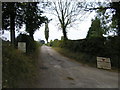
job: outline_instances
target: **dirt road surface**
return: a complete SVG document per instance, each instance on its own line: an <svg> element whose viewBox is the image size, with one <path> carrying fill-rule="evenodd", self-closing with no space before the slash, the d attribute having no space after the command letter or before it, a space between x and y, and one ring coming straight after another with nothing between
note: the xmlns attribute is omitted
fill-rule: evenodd
<svg viewBox="0 0 120 90"><path fill-rule="evenodd" d="M37 82L37 88L118 88L118 73L116 72L112 72L104 70L91 67L87 66L85 66L73 60L71 60L61 55L50 47L46 46L42 46L40 55L41 59L39 61L39 72L38 76L39 78Z"/></svg>

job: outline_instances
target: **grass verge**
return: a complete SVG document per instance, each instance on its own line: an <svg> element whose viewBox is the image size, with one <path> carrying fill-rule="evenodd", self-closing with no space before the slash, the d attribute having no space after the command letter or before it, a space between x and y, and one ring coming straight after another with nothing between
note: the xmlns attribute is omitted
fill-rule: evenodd
<svg viewBox="0 0 120 90"><path fill-rule="evenodd" d="M86 53L78 52L74 53L76 52L71 52L70 50L63 48L53 47L53 49L54 49L64 56L68 57L69 58L77 61L84 65L90 66L93 67L97 67L96 57L98 56L88 54ZM112 70L108 70L111 71L118 72L119 69L117 68L112 67Z"/></svg>
<svg viewBox="0 0 120 90"><path fill-rule="evenodd" d="M71 52L70 50L63 48L65 49L62 48L54 47L54 49L64 56L68 56L67 57L75 60L79 62L80 62L85 65L86 64L91 66L96 67L96 57L95 56L84 53L79 52L78 54L78 52L74 53L76 52ZM91 60L90 61L90 59L91 59Z"/></svg>
<svg viewBox="0 0 120 90"><path fill-rule="evenodd" d="M2 71L2 84L3 82L2 87L5 88L21 88L28 87L26 88L32 87L34 78L36 77L36 69L37 71L36 65L38 53L38 51L36 50L30 54L28 55L29 54L24 54L24 53L12 47L9 42L3 42L2 45L3 50L2 51L2 62L3 66Z"/></svg>

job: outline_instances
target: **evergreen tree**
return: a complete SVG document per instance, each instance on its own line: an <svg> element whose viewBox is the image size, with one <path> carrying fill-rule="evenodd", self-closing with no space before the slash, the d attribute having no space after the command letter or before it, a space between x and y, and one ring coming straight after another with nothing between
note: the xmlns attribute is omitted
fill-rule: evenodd
<svg viewBox="0 0 120 90"><path fill-rule="evenodd" d="M26 25L26 30L29 34L32 39L34 40L33 35L35 31L39 28L40 28L41 24L45 22L47 18L45 16L41 16L41 14L44 12L40 10L37 5L39 3L35 2L28 2L26 3L25 4L25 9L24 7L25 13L24 18L24 22Z"/></svg>
<svg viewBox="0 0 120 90"><path fill-rule="evenodd" d="M92 38L99 37L103 37L104 31L101 26L101 24L100 19L96 17L95 20L92 20L92 23L90 28L89 29L87 36L87 38Z"/></svg>
<svg viewBox="0 0 120 90"><path fill-rule="evenodd" d="M48 44L49 32L48 21L47 23L46 21L45 26L45 38Z"/></svg>
<svg viewBox="0 0 120 90"><path fill-rule="evenodd" d="M14 46L15 44L15 28L21 29L20 28L22 27L23 19L23 11L22 7L23 7L22 3L14 2L3 2L2 5L2 30L10 30L11 42Z"/></svg>

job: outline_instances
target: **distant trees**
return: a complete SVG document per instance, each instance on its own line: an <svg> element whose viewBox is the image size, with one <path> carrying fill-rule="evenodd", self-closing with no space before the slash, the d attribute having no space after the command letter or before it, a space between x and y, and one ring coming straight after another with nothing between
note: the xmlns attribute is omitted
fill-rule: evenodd
<svg viewBox="0 0 120 90"><path fill-rule="evenodd" d="M48 26L49 22L53 19L49 19L47 18L45 22L45 31L44 35L45 33L45 38L48 44L49 32L49 27Z"/></svg>
<svg viewBox="0 0 120 90"><path fill-rule="evenodd" d="M40 44L45 44L45 41L40 39L38 40Z"/></svg>

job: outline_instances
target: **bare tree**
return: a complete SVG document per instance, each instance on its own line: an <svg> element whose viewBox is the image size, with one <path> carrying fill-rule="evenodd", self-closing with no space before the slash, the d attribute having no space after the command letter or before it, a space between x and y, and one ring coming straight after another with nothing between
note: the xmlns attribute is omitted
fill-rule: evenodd
<svg viewBox="0 0 120 90"><path fill-rule="evenodd" d="M82 8L84 4L84 2L79 2L76 0L63 0L65 1L61 0L56 1L52 2L52 6L51 4L53 10L55 11L51 13L54 14L56 17L57 15L58 21L59 19L60 26L62 30L64 38L64 40L65 40L69 39L67 37L67 28L71 26L72 25L74 25L74 21L75 22L79 19L86 13Z"/></svg>

